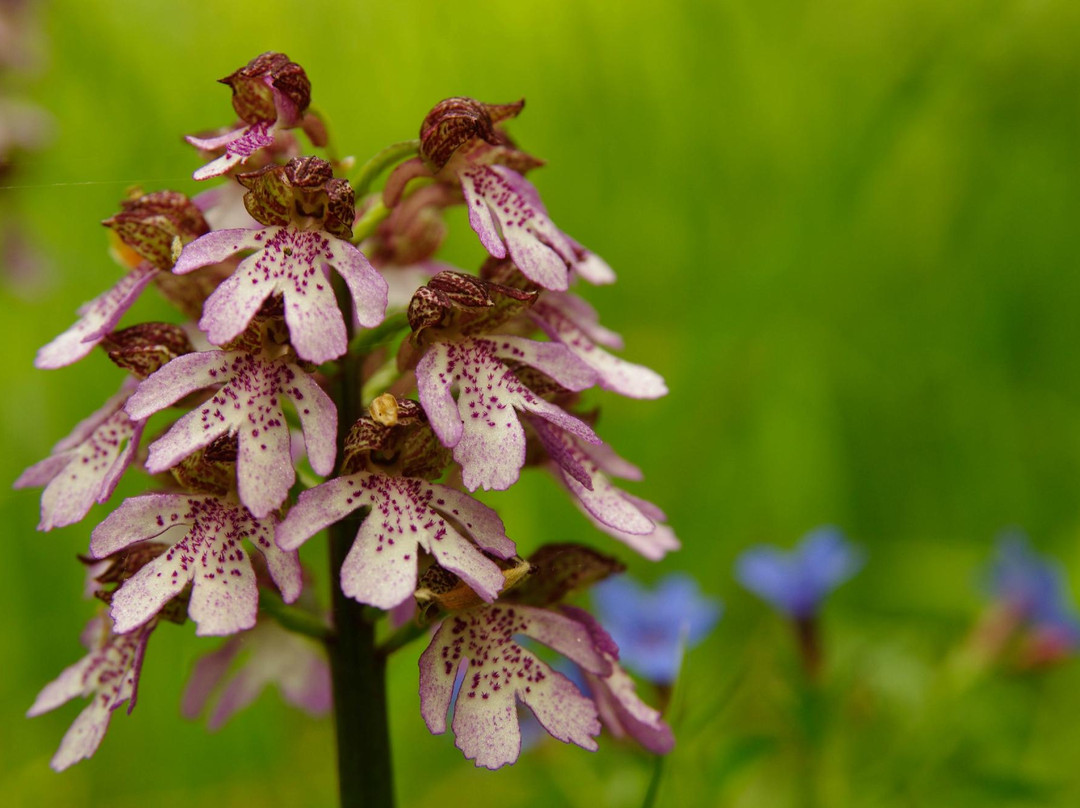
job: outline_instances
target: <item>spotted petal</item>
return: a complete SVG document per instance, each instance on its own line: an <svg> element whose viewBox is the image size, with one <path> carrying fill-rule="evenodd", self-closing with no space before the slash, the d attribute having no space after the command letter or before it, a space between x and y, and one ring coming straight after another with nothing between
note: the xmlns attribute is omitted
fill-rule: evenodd
<svg viewBox="0 0 1080 808"><path fill-rule="evenodd" d="M148 262L143 262L127 274L112 288L83 306L79 310L80 319L70 328L39 350L34 361L35 366L42 369L54 369L68 365L86 356L111 331L149 283L160 271Z"/></svg>
<svg viewBox="0 0 1080 808"><path fill-rule="evenodd" d="M127 409L145 417L190 392L213 383L223 383L222 388L199 407L182 417L165 435L150 446L146 467L152 473L162 472L227 432L239 435L237 475L240 498L256 517L261 519L282 503L296 478L290 451L290 438L281 400L288 397L299 414L311 463L318 473L330 473L335 455L336 411L330 398L296 365L281 361L269 361L241 352L205 352L180 356L147 378L128 402Z"/></svg>
<svg viewBox="0 0 1080 808"><path fill-rule="evenodd" d="M605 351L592 334L597 330L597 325L586 320L579 321L575 316L578 312L572 307L564 308L546 301L546 297L530 311L530 315L551 338L563 344L579 358L597 372L599 386L628 397L642 399L654 399L667 394L667 388L662 377L647 367L628 362ZM610 339L610 331L601 335ZM559 298L569 298L565 294Z"/></svg>
<svg viewBox="0 0 1080 808"><path fill-rule="evenodd" d="M517 379L500 358L520 361L538 368L569 389L581 389L594 379L593 373L562 346L512 337L500 337L496 339L472 339L457 343L434 343L417 364L416 372L419 397L436 434L444 445L454 449L454 457L462 467L464 484L473 491L479 486L503 490L515 483L525 459L525 434L514 412L515 408L531 412L590 442L600 442L594 432L583 422L536 395ZM456 402L451 394L455 387L459 393Z"/></svg>
<svg viewBox="0 0 1080 808"><path fill-rule="evenodd" d="M239 505L207 496L162 494L129 499L94 530L91 539L91 554L97 559L139 540L165 534L178 537L169 549L149 562L119 588L113 596L111 614L117 631L123 633L146 623L190 581L192 588L189 614L197 624L199 636L229 634L254 626L256 617L258 594L254 571L240 540L250 538L267 557L268 568L287 603L299 596L300 569L296 554L284 554L268 542L273 525L255 519Z"/></svg>
<svg viewBox="0 0 1080 808"><path fill-rule="evenodd" d="M674 747L674 737L670 728L662 719L660 712L646 704L637 694L635 682L617 663L617 648L613 640L596 619L582 609L563 605L562 611L586 627L596 647L611 665L611 673L603 675L582 671L586 686L594 700L602 723L615 738L631 737L653 754L667 754Z"/></svg>
<svg viewBox="0 0 1080 808"><path fill-rule="evenodd" d="M213 151L225 147L225 153L193 172L194 180L204 180L222 175L251 156L254 152L272 145L274 140L273 121L261 120L251 124L211 138L201 138L194 136L185 136L186 141L202 151Z"/></svg>
<svg viewBox="0 0 1080 808"><path fill-rule="evenodd" d="M568 268L576 259L572 244L554 225L540 206L535 203L535 189L518 173L504 166L474 165L461 172L459 177L469 213L470 224L489 253L495 258L505 258L508 252L514 263L526 277L546 289L565 290L569 282Z"/></svg>
<svg viewBox="0 0 1080 808"><path fill-rule="evenodd" d="M297 503L277 529L276 540L282 549L294 549L319 531L361 507L370 505L372 512L361 524L355 541L342 566L341 579L342 589L348 596L383 609L393 608L411 597L416 587L418 546L431 553L440 565L456 574L485 600L494 600L505 581L497 565L479 552L476 545L504 559L516 551L495 511L451 488L414 478L391 477L363 472L335 479L301 493ZM477 544L468 541L447 517L466 531Z"/></svg>
<svg viewBox="0 0 1080 808"><path fill-rule="evenodd" d="M109 499L123 473L130 464L142 433L144 422L131 420L121 408L135 386L135 379L130 379L100 410L81 422L69 436L57 444L52 455L27 469L14 483L15 488L45 486L41 501L41 519L37 529L44 531L76 523L84 517L95 502L104 502Z"/></svg>
<svg viewBox="0 0 1080 808"><path fill-rule="evenodd" d="M267 297L277 293L283 296L290 339L300 357L317 364L339 357L347 349L346 328L329 280L328 267L333 265L343 277L352 296L359 323L367 328L381 322L387 305L387 283L355 247L322 231L310 230L302 231L293 227L271 227L260 231L232 230L209 234L189 244L182 254L174 271L181 273L218 261L242 249L255 249L207 299L199 325L213 344L222 344L241 334Z"/></svg>
<svg viewBox="0 0 1080 808"><path fill-rule="evenodd" d="M479 607L444 619L420 661L421 713L431 733L444 733L455 677L461 660L469 660L455 708L452 726L458 748L478 766L494 769L515 761L519 753L521 736L515 706L518 701L528 705L542 725L557 739L595 751L594 737L600 728L595 707L568 680L515 641L515 634L528 635L565 655L587 670L607 675L612 667L594 648L585 627L568 617L534 607L497 605Z"/></svg>
<svg viewBox="0 0 1080 808"><path fill-rule="evenodd" d="M147 641L154 625L129 634L118 634L108 630L107 624L100 618L94 618L83 635L91 640L86 657L63 671L59 677L43 689L28 712L28 718L40 715L78 696L93 698L91 702L79 715L68 730L50 764L55 771L62 771L82 759L92 756L102 741L113 711L125 701L129 703L128 713L135 705L138 680Z"/></svg>

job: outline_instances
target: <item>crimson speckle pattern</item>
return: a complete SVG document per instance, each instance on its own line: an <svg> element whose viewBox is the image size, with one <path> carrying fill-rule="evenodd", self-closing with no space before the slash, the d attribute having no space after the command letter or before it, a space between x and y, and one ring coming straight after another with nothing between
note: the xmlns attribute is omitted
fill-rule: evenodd
<svg viewBox="0 0 1080 808"><path fill-rule="evenodd" d="M247 539L264 555L271 575L287 603L299 596L300 584L299 562L295 554L284 553L272 543L274 520L258 520L239 504L214 497L161 494L128 499L93 532L90 551L99 558L141 539L163 536L178 526L184 529L168 550L145 565L113 594L111 615L118 631L128 631L152 618L159 609L190 582L192 586L189 614L197 624L199 635L231 634L255 625L258 594L254 571L241 542Z"/></svg>

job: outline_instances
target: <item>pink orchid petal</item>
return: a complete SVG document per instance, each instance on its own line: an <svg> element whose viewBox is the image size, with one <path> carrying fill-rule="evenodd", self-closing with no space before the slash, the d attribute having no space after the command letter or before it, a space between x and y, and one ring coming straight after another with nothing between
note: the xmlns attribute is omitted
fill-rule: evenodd
<svg viewBox="0 0 1080 808"><path fill-rule="evenodd" d="M430 551L444 567L458 575L484 599L493 600L505 582L500 569L442 517L450 516L481 545L504 558L514 554L515 546L505 535L503 525L494 511L451 488L414 478L400 478L362 472L330 481L301 493L297 503L277 528L276 539L279 547L293 549L324 528L366 504L373 509L361 525L342 569L342 589L348 596L383 609L391 609L411 598L416 584L418 547Z"/></svg>
<svg viewBox="0 0 1080 808"><path fill-rule="evenodd" d="M198 325L212 345L224 345L242 333L268 297L273 293L273 287L258 282L260 274L256 255L248 257L241 262L234 273L221 282L203 303L203 310Z"/></svg>
<svg viewBox="0 0 1080 808"><path fill-rule="evenodd" d="M478 236L484 248L492 256L498 259L506 258L507 251L489 205L477 187L479 182L469 175L463 175L461 184L468 211L470 226Z"/></svg>
<svg viewBox="0 0 1080 808"><path fill-rule="evenodd" d="M147 563L115 592L111 601L110 616L118 633L127 633L143 625L157 614L163 606L180 592L192 578L195 571L187 568L193 561L175 547Z"/></svg>
<svg viewBox="0 0 1080 808"><path fill-rule="evenodd" d="M371 328L382 322L388 303L388 283L370 263L360 250L347 241L339 240L331 242L329 249L333 266L344 279L352 297L357 321L362 327Z"/></svg>
<svg viewBox="0 0 1080 808"><path fill-rule="evenodd" d="M327 266L332 266L341 274L353 297L359 322L366 327L378 324L386 313L387 283L355 247L322 231L302 230L292 227L272 227L261 231L233 230L224 238L213 232L189 244L174 271L185 271L220 260L242 249L256 249L206 301L200 325L213 343L223 343L241 333L263 300L273 294L282 294L285 304L285 314L292 342L300 357L317 364L339 357L347 349L345 322L337 305L327 273Z"/></svg>
<svg viewBox="0 0 1080 808"><path fill-rule="evenodd" d="M120 280L114 287L83 306L79 309L80 318L73 326L39 350L34 361L35 367L42 369L54 369L68 365L88 355L107 333L111 331L153 278L160 271L148 262L143 262Z"/></svg>
<svg viewBox="0 0 1080 808"><path fill-rule="evenodd" d="M574 324L594 343L613 350L622 350L625 346L621 335L600 325L598 321L598 314L593 306L576 294L552 292L544 295L542 302L544 310L549 307L555 309Z"/></svg>
<svg viewBox="0 0 1080 808"><path fill-rule="evenodd" d="M221 136L203 139L187 135L186 140L191 144L203 150L215 150L224 146L226 150L224 154L194 172L192 177L196 180L204 180L225 174L233 167L250 157L254 152L272 145L274 140L273 129L274 121L256 121L256 122Z"/></svg>
<svg viewBox="0 0 1080 808"><path fill-rule="evenodd" d="M347 332L345 322L338 307L325 267L319 267L318 274L322 276L320 280L311 279L311 283L302 294L286 295L285 300L285 317L290 333L290 340L299 356L317 364L337 358L347 351Z"/></svg>
<svg viewBox="0 0 1080 808"><path fill-rule="evenodd" d="M589 441L600 442L589 426L534 394L520 382L498 356L542 365L544 370L574 384L580 383L592 372L561 346L513 337L493 339L471 339L456 343L434 343L417 364L417 385L420 401L436 434L444 445L454 450L454 458L461 465L465 487L503 490L516 482L525 459L525 436L514 409L529 410ZM451 394L455 387L459 393L456 402Z"/></svg>
<svg viewBox="0 0 1080 808"><path fill-rule="evenodd" d="M457 358L441 344L436 344L424 354L418 363L415 371L419 398L432 428L444 446L452 448L458 444L463 433L464 425L451 389L457 380L451 366Z"/></svg>
<svg viewBox="0 0 1080 808"><path fill-rule="evenodd" d="M514 263L525 276L546 289L561 291L568 287L569 275L568 266L576 260L572 245L532 200L537 198L535 190L520 174L504 166L476 165L462 171L459 176L470 217L470 223L491 255L502 259L508 251Z"/></svg>
<svg viewBox="0 0 1080 808"><path fill-rule="evenodd" d="M111 496L124 472L131 463L143 429L143 422L132 422L122 410L106 421L78 448L56 458L65 461L45 487L41 500L41 518L37 529L45 531L76 523L86 516L93 504L106 502ZM37 471L41 463L27 471ZM16 481L16 488L23 477Z"/></svg>
<svg viewBox="0 0 1080 808"><path fill-rule="evenodd" d="M365 519L341 568L341 585L343 594L381 609L390 609L411 597L415 589L417 573L417 553L415 543L407 541L401 534L401 528L380 525L377 516Z"/></svg>
<svg viewBox="0 0 1080 808"><path fill-rule="evenodd" d="M333 479L300 493L297 503L290 509L286 517L275 527L275 543L283 550L292 552L317 533L361 507L364 503L355 494L357 481L350 476Z"/></svg>
<svg viewBox="0 0 1080 808"><path fill-rule="evenodd" d="M282 503L295 479L289 430L284 416L283 400L288 398L299 413L313 466L324 474L332 468L336 450L329 440L336 430L336 412L331 401L299 366L278 360L267 360L244 352L213 352L180 356L146 380L129 403L136 411L150 413L210 381L223 385L210 399L178 420L169 431L150 446L146 466L151 473L163 471L224 434L233 433L239 436L237 475L240 500L261 520ZM186 367L193 371L190 378L176 378Z"/></svg>
<svg viewBox="0 0 1080 808"><path fill-rule="evenodd" d="M124 407L130 417L142 420L174 403L192 392L225 381L226 368L222 369L221 360L226 354L210 351L186 354L175 358L141 382Z"/></svg>
<svg viewBox="0 0 1080 808"><path fill-rule="evenodd" d="M196 567L188 612L197 625L196 636L216 636L232 634L253 627L256 623L258 607L258 589L254 571L246 554L238 542L226 539L218 541L213 549L207 549L196 561Z"/></svg>
<svg viewBox="0 0 1080 808"><path fill-rule="evenodd" d="M303 582L303 573L297 552L282 551L274 542L274 528L266 523L277 521L273 519L255 523L251 528L246 538L262 552L271 578L279 590L283 601L288 604L296 601L301 593Z"/></svg>
<svg viewBox="0 0 1080 808"><path fill-rule="evenodd" d="M601 721L616 738L630 736L653 754L663 755L669 753L674 746L675 740L671 729L663 720L660 713L643 702L637 694L635 684L629 675L618 665L613 665L612 673L606 678L586 673L585 678L592 692Z"/></svg>
<svg viewBox="0 0 1080 808"><path fill-rule="evenodd" d="M242 506L207 495L147 495L128 500L96 529L91 538L91 552L97 558L138 540L159 535L168 530L174 540L170 548L144 566L113 594L111 615L117 632L129 631L153 617L165 603L181 591L189 581L192 585L189 612L200 636L232 633L254 626L259 593L253 569L240 541L245 537L265 553L271 572L287 600L299 595L300 572L298 559L276 552L270 542L274 520L257 520Z"/></svg>
<svg viewBox="0 0 1080 808"><path fill-rule="evenodd" d="M189 503L191 499L206 499L180 494L149 494L127 499L91 532L90 553L95 558L103 558L136 542L157 537L173 527L193 524L193 516L190 512Z"/></svg>
<svg viewBox="0 0 1080 808"><path fill-rule="evenodd" d="M90 758L96 751L104 737L111 719L112 710L99 699L95 699L80 713L65 734L57 751L50 762L50 767L57 772L63 771L81 760Z"/></svg>
<svg viewBox="0 0 1080 808"><path fill-rule="evenodd" d="M186 686L181 701L181 715L188 720L194 720L202 713L208 703L213 692L224 678L233 661L242 648L240 638L233 638L226 642L218 649L198 659Z"/></svg>
<svg viewBox="0 0 1080 808"><path fill-rule="evenodd" d="M606 524L598 519L586 509L579 499L576 503L594 525L601 531L622 542L645 558L652 561L659 561L670 551L678 550L681 545L673 530L669 526L657 523L649 533L635 534L625 532Z"/></svg>
<svg viewBox="0 0 1080 808"><path fill-rule="evenodd" d="M511 558L516 552L516 546L513 541L506 537L504 524L496 511L461 491L442 485L432 484L431 488L436 494L436 498L432 502L432 506L441 513L448 515L463 524L478 546L502 559Z"/></svg>
<svg viewBox="0 0 1080 808"><path fill-rule="evenodd" d="M240 251L261 249L268 239L282 228L268 228L264 230L251 230L244 228L212 231L189 243L184 247L179 258L173 268L173 274L185 274L208 265L220 263Z"/></svg>
<svg viewBox="0 0 1080 808"><path fill-rule="evenodd" d="M317 383L297 366L289 366L295 373L287 394L292 401L300 421L309 461L315 473L325 476L332 473L336 457L337 412L333 401Z"/></svg>
<svg viewBox="0 0 1080 808"><path fill-rule="evenodd" d="M94 663L93 655L89 655L64 669L58 677L43 688L26 714L27 717L36 717L52 710L79 696L83 695L85 691L85 676L88 668ZM95 622L100 623L100 618L95 618Z"/></svg>
<svg viewBox="0 0 1080 808"><path fill-rule="evenodd" d="M608 673L611 669L592 648L586 628L565 616L530 607L494 605L451 615L439 627L420 659L421 714L431 732L444 732L455 677L463 660L468 661L455 709L453 728L458 748L479 767L496 768L516 760L520 747L520 732L515 702L523 701L554 736L589 749L596 749L594 737L600 730L595 707L560 674L516 642L515 635L525 634L581 659L592 668Z"/></svg>
<svg viewBox="0 0 1080 808"><path fill-rule="evenodd" d="M583 362L595 371L599 386L628 397L642 399L654 399L667 394L667 388L662 377L647 367L628 362L605 351L575 322L554 306L541 304L530 313L550 338L558 340Z"/></svg>
<svg viewBox="0 0 1080 808"><path fill-rule="evenodd" d="M535 341L521 337L499 336L485 341L489 344L492 354L502 359L523 362L543 372L566 389L573 391L581 391L597 383L597 373L563 345L556 343Z"/></svg>
<svg viewBox="0 0 1080 808"><path fill-rule="evenodd" d="M269 408L259 410L256 416L249 407L250 420L238 427L237 481L239 498L256 518L263 518L278 507L285 499L296 478L295 469L291 460L291 437L280 408L276 410Z"/></svg>

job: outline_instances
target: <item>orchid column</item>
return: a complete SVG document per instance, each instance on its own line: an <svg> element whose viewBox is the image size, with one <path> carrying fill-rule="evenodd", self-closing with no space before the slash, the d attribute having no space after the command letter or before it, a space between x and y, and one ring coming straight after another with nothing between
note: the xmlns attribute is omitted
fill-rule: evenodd
<svg viewBox="0 0 1080 808"><path fill-rule="evenodd" d="M443 733L457 686L452 728L458 747L478 765L497 769L519 755L518 704L527 706L553 737L593 750L602 722L662 755L674 741L660 714L640 701L613 640L596 620L567 601L578 591L623 569L617 559L574 544L547 545L522 558L497 512L470 496L477 488L505 490L533 466L556 475L594 526L654 561L679 545L660 508L620 490L612 478L639 478L641 473L604 443L579 396L594 387L639 399L667 392L658 374L609 353L622 343L570 289L574 282L611 283L615 276L606 264L555 226L525 174L541 162L513 146L502 127L524 104L487 105L459 97L439 103L423 121L419 139L391 146L358 169L305 153L327 146L328 132L309 108L311 86L303 70L282 54L267 53L227 78L240 124L188 139L209 157L194 178L225 182L192 199L172 191L134 194L109 221L125 276L81 311L79 321L38 353L37 365L55 369L86 357L99 345L127 375L115 397L19 479L17 486L43 486L41 530L79 522L96 502L107 502L124 471L135 465L148 475L152 490L122 502L89 535L88 590L109 604L84 638L91 653L45 689L30 711L35 716L78 695L94 697L52 760L58 770L94 753L116 706L133 703L146 643L158 624L193 620L198 636L250 636L248 668L236 662L240 647L230 640L199 663L185 699L185 713L197 713L220 681L231 678L212 721L224 720L271 681L295 704L316 713L327 706L332 680L342 805L389 805L394 801L383 675L386 657L430 633L430 647L419 656L420 711L432 733ZM467 204L470 224L491 257L474 274L435 261L446 230L445 209ZM332 595L328 612L307 590L297 548L328 528ZM134 300L151 284L178 308L178 322L117 327ZM575 662L589 676L588 694L515 639L525 634ZM177 417L139 449L148 420L166 411ZM381 193L369 193L373 180L396 164Z"/></svg>

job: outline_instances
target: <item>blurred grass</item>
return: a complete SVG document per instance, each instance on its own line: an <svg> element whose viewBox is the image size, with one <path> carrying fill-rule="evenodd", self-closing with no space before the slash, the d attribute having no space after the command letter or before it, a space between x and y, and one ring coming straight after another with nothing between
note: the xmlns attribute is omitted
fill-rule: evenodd
<svg viewBox="0 0 1080 808"><path fill-rule="evenodd" d="M534 177L557 224L608 260L621 277L616 287L585 290L607 325L625 334L628 357L663 372L673 393L657 403L602 397L601 435L646 471L646 482L627 487L665 507L685 549L656 567L621 554L646 579L673 568L690 570L729 606L717 633L690 657L675 722L680 742L666 768L659 805L1077 805L1078 675L1073 663L1036 678L996 677L939 704L931 698L937 667L978 611L973 577L997 529L1017 523L1080 572L1080 381L1075 373L1079 290L1080 5L1068 0L915 0L892 4L839 0L470 3L196 3L56 1L40 5L49 63L21 87L56 117L57 136L48 151L25 155L0 199L4 217L17 217L54 267L53 283L35 295L4 289L11 380L0 411L9 481L114 390L121 376L100 356L49 374L31 369L33 352L72 322L74 309L115 279L100 226L129 184L192 191L197 157L179 136L231 121L227 89L213 82L264 50L282 50L305 66L342 151L361 158L414 133L430 105L449 94L529 102L511 130L524 147L550 163ZM78 657L77 634L92 608L78 600L82 573L73 560L105 507L75 527L36 535L37 492L7 492L0 504L10 534L2 573L0 777L8 805L219 805L331 805L334 792L330 727L291 713L270 695L215 736L176 718L182 683L195 656L210 647L186 629L159 631L151 644L137 711L117 716L96 758L57 776L46 765L77 707L28 722L21 717L40 687ZM475 772L446 739L428 736L416 711L415 648L392 664L392 714L401 805L458 804L479 796L501 805L638 805L649 778L650 761L604 737L597 755L549 743L500 773ZM788 543L821 522L837 523L870 551L868 568L839 594L826 616L833 657L820 711L826 726L809 729L787 632L731 580L732 558L753 541ZM487 497L525 550L548 540L583 539L611 549L549 481L532 474L519 489ZM467 232L453 237L450 254L469 266L480 253ZM165 310L147 299L128 321ZM140 490L131 479L116 496Z"/></svg>

